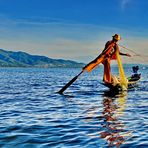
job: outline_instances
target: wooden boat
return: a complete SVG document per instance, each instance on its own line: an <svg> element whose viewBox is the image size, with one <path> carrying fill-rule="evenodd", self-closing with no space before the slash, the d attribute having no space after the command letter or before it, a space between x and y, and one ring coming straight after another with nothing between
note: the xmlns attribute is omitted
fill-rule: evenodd
<svg viewBox="0 0 148 148"><path fill-rule="evenodd" d="M141 74L134 74L126 79L129 81L127 82L128 86L127 88L129 89L137 87L139 81L141 77ZM102 84L110 89L110 90L115 92L120 91L124 91L123 87L121 86L120 82L118 83L110 83L102 82L104 83L100 83Z"/></svg>
<svg viewBox="0 0 148 148"><path fill-rule="evenodd" d="M119 52L120 51L116 51L116 56L118 65L119 77L119 78L116 77L112 75L112 83L103 82L102 84L107 87L112 91L115 92L124 91L126 90L127 92L127 90L136 86L141 77L141 74L138 74L139 67L138 66L134 66L132 67L133 71L133 74L129 77L127 78L125 75L124 70L121 59Z"/></svg>

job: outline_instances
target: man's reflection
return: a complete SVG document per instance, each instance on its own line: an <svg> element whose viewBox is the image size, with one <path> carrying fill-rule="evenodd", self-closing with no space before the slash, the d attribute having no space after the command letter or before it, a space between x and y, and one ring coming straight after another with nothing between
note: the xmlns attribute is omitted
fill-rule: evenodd
<svg viewBox="0 0 148 148"><path fill-rule="evenodd" d="M113 146L120 147L121 144L124 143L126 138L127 134L125 134L125 125L121 122L123 121L119 121L119 117L122 115L125 108L126 99L124 94L124 96L120 96L119 98L106 97L106 95L103 100L103 104L104 108L103 109L103 113L102 111L104 121L102 125L104 130L104 131L100 133L100 137L106 139L109 145L109 146Z"/></svg>

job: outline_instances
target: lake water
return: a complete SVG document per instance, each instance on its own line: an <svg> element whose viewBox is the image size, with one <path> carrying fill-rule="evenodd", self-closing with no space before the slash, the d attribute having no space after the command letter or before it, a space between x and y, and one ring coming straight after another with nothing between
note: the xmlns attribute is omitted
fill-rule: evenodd
<svg viewBox="0 0 148 148"><path fill-rule="evenodd" d="M51 68L47 69L33 68L0 68L0 148L48 148L52 147L57 148L104 148L108 147L139 148L144 148L148 147L148 70L148 66L140 66L140 71L142 75L142 78L137 88L116 96L109 94L108 89L101 85L102 75L103 71L101 66L91 73L85 73L80 76L75 83L68 88L63 95L55 93L82 70L79 68ZM131 66L127 65L125 69L127 75L131 75ZM117 68L113 67L112 71L117 74Z"/></svg>

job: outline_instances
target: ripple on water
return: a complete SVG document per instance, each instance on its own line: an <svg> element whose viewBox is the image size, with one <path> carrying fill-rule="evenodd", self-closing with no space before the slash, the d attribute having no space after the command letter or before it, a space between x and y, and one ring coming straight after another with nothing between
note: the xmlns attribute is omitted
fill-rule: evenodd
<svg viewBox="0 0 148 148"><path fill-rule="evenodd" d="M41 148L56 147L68 147L72 148L82 147L86 148L93 147L107 147L111 146L116 147L147 147L148 120L147 113L148 113L147 94L148 87L147 79L141 81L140 86L136 89L131 90L125 95L121 95L115 96L112 92L108 93L107 89L99 83L101 81L100 77L98 82L98 76L99 72L95 71L89 75L86 73L81 77L71 86L66 90L64 95L60 95L56 92L81 70L79 69L57 69L55 68L51 69L29 68L31 69L12 68L0 69L0 93L1 97L0 102L1 107L0 110L0 147L20 148L37 147ZM148 77L143 73L143 78ZM145 72L148 69L144 69Z"/></svg>

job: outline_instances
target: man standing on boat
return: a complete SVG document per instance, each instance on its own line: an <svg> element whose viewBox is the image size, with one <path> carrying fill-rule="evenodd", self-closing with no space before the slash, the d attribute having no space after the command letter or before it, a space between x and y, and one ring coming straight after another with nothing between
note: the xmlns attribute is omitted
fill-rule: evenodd
<svg viewBox="0 0 148 148"><path fill-rule="evenodd" d="M105 45L105 47L101 54L94 60L92 61L83 68L83 70L87 70L89 72L95 68L95 67L101 63L104 65L104 72L103 81L107 83L112 83L113 78L112 77L111 72L111 68L110 66L111 60L116 59L116 52L118 51L120 55L122 55L130 57L132 56L129 54L125 54L120 52L119 49L119 45L118 47L117 42L121 40L121 39L120 35L116 34L112 36L112 40L108 41Z"/></svg>

